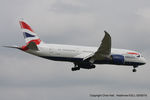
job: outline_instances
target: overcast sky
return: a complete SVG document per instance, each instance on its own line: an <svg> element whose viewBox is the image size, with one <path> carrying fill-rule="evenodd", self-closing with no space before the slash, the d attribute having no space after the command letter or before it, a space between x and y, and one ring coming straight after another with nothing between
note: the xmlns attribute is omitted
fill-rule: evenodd
<svg viewBox="0 0 150 100"><path fill-rule="evenodd" d="M138 98L121 98L117 97L113 98L101 98L104 100L150 100L150 74L149 61L150 53L149 55L150 47L150 0L0 0L0 45L25 45L18 21L19 17L26 19L32 26L33 30L37 32L38 36L44 41L49 43L77 45L94 46L98 47L104 35L104 30L107 30L110 34L112 38L112 47L136 50L142 53L147 60L147 64L138 68L136 73L132 73L132 67L108 65L97 65L96 69L88 70L82 69L79 71L73 72L71 71L72 63L60 62L56 62L40 58L17 50L0 47L0 100L99 100L96 98L90 97L89 94L118 93L126 94L127 93L143 93L148 95L148 97Z"/></svg>

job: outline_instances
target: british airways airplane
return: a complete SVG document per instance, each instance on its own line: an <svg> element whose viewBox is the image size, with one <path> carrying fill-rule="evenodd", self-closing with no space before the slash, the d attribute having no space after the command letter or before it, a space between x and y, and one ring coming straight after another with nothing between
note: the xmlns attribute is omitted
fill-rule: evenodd
<svg viewBox="0 0 150 100"><path fill-rule="evenodd" d="M50 60L59 61L65 61L74 63L74 67L72 67L72 71L76 71L81 69L79 68L90 69L97 67L94 65L97 64L105 64L120 65L133 66L133 72L136 72L136 68L141 65L144 65L146 62L144 57L138 52L130 50L120 49L115 49L111 48L111 37L108 32L104 31L105 33L105 35L100 45L100 47L94 47L78 46L68 45L50 44L44 43L37 35L30 26L24 19L20 19L19 23L23 32L24 40L25 38L26 45L22 46L6 46L4 47L15 48L31 54L35 55L39 57L45 58Z"/></svg>

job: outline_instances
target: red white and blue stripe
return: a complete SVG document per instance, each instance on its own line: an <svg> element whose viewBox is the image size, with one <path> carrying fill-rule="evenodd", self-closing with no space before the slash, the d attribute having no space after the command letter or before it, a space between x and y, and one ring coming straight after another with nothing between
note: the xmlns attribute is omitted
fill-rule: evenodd
<svg viewBox="0 0 150 100"><path fill-rule="evenodd" d="M40 38L39 38L30 26L27 21L26 21L22 19L19 21L23 34L26 44L25 46L22 46L22 50L28 50L27 45L31 42L35 42L37 46L38 45L42 42L41 41Z"/></svg>

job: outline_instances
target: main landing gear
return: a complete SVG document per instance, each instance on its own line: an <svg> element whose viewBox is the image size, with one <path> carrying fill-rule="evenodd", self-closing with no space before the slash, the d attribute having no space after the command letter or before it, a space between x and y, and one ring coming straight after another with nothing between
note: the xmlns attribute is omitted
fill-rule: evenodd
<svg viewBox="0 0 150 100"><path fill-rule="evenodd" d="M75 71L80 70L80 68L88 69L92 69L96 67L94 64L86 63L74 63L75 66L70 70Z"/></svg>
<svg viewBox="0 0 150 100"><path fill-rule="evenodd" d="M75 71L80 70L80 67L74 67L70 70Z"/></svg>
<svg viewBox="0 0 150 100"><path fill-rule="evenodd" d="M76 65L70 70L75 71L80 70L80 66L79 68L77 64L73 64Z"/></svg>
<svg viewBox="0 0 150 100"><path fill-rule="evenodd" d="M136 72L137 71L136 68L137 67L139 66L133 66L133 70L131 71Z"/></svg>

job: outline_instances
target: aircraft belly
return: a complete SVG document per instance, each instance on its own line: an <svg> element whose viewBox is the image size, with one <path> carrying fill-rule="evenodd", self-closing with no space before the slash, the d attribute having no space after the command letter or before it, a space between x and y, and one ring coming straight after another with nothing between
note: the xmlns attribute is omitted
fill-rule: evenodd
<svg viewBox="0 0 150 100"><path fill-rule="evenodd" d="M27 50L26 52L37 56L51 60L59 61L63 61L76 62L82 62L83 60L83 58L78 55L82 55L78 53L71 53L67 52L69 53L65 52L66 53L62 52L58 53L58 52L53 53L49 53L49 52L48 50L38 51L31 50ZM138 59L125 58L125 62L122 64L117 64L115 63L111 60L97 60L93 63L96 64L106 64L121 65L131 65L129 66L138 65L143 65L143 63L141 63L138 61L136 60Z"/></svg>
<svg viewBox="0 0 150 100"><path fill-rule="evenodd" d="M59 61L63 61L76 62L80 62L84 59L81 58L77 58L69 57L62 57L58 56L60 57L56 56L41 56L39 57L45 58L50 60Z"/></svg>
<svg viewBox="0 0 150 100"><path fill-rule="evenodd" d="M131 66L138 65L136 66L140 65L143 65L145 63L141 63L136 61L126 61L122 64L117 64L115 63L111 60L97 60L99 61L95 61L94 64L106 64L119 65L127 65Z"/></svg>

